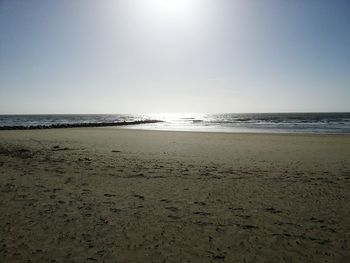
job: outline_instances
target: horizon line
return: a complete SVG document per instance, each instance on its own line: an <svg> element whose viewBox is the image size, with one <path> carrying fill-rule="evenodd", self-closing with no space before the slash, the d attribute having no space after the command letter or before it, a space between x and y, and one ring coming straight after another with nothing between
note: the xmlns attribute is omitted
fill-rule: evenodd
<svg viewBox="0 0 350 263"><path fill-rule="evenodd" d="M211 112L213 113L205 112L168 112L146 113L0 113L0 116L9 116L20 115L24 116L33 115L148 115L169 114L315 114L336 113L342 114L345 113L350 113L350 111L281 111L277 112L278 111L274 112Z"/></svg>

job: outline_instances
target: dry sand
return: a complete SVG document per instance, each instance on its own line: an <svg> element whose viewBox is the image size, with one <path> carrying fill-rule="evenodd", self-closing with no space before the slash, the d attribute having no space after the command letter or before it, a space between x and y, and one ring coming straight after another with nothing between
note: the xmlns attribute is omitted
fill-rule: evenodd
<svg viewBox="0 0 350 263"><path fill-rule="evenodd" d="M127 130L111 128L73 129L22 131L0 131L0 262L350 262L350 135L284 135L195 133Z"/></svg>

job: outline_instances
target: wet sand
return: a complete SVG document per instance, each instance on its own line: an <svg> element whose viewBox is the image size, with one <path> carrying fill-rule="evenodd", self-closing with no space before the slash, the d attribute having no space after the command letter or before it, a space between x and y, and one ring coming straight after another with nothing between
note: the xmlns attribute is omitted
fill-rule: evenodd
<svg viewBox="0 0 350 263"><path fill-rule="evenodd" d="M0 131L0 262L350 262L350 135L292 135L236 134L142 131L111 128L79 128L26 131Z"/></svg>

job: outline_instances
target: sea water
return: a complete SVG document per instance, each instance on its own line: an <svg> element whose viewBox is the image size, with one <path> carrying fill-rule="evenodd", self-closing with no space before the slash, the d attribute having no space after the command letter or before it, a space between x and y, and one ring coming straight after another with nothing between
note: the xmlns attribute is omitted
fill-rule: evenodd
<svg viewBox="0 0 350 263"><path fill-rule="evenodd" d="M133 125L122 127L124 128L158 130L188 131L223 132L240 132L269 133L298 133L343 134L350 133L350 113L251 113L239 114L235 113L215 114L187 113L180 113L178 114L109 114L59 115L0 115L0 127L5 126L44 126L83 123L100 123L123 122L128 122L148 120L159 120L163 122L158 123Z"/></svg>

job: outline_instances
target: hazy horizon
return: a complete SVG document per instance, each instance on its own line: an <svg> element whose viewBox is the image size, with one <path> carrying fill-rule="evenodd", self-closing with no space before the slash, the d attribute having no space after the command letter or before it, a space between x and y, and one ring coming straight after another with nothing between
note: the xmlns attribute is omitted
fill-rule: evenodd
<svg viewBox="0 0 350 263"><path fill-rule="evenodd" d="M18 1L2 0L0 4L0 114L131 114L154 113L243 113L350 112L350 1L281 1L179 0L39 1Z"/></svg>
<svg viewBox="0 0 350 263"><path fill-rule="evenodd" d="M210 112L212 113L206 112L156 112L134 113L0 113L0 116L13 115L194 115L199 114L203 115L220 114L220 115L227 114L238 114L236 115L243 114L241 115L250 114L329 114L340 114L344 113L346 114L350 113L350 111L339 112L337 111L317 112L307 111L309 112L305 112L299 111L301 112L294 111L296 112Z"/></svg>

